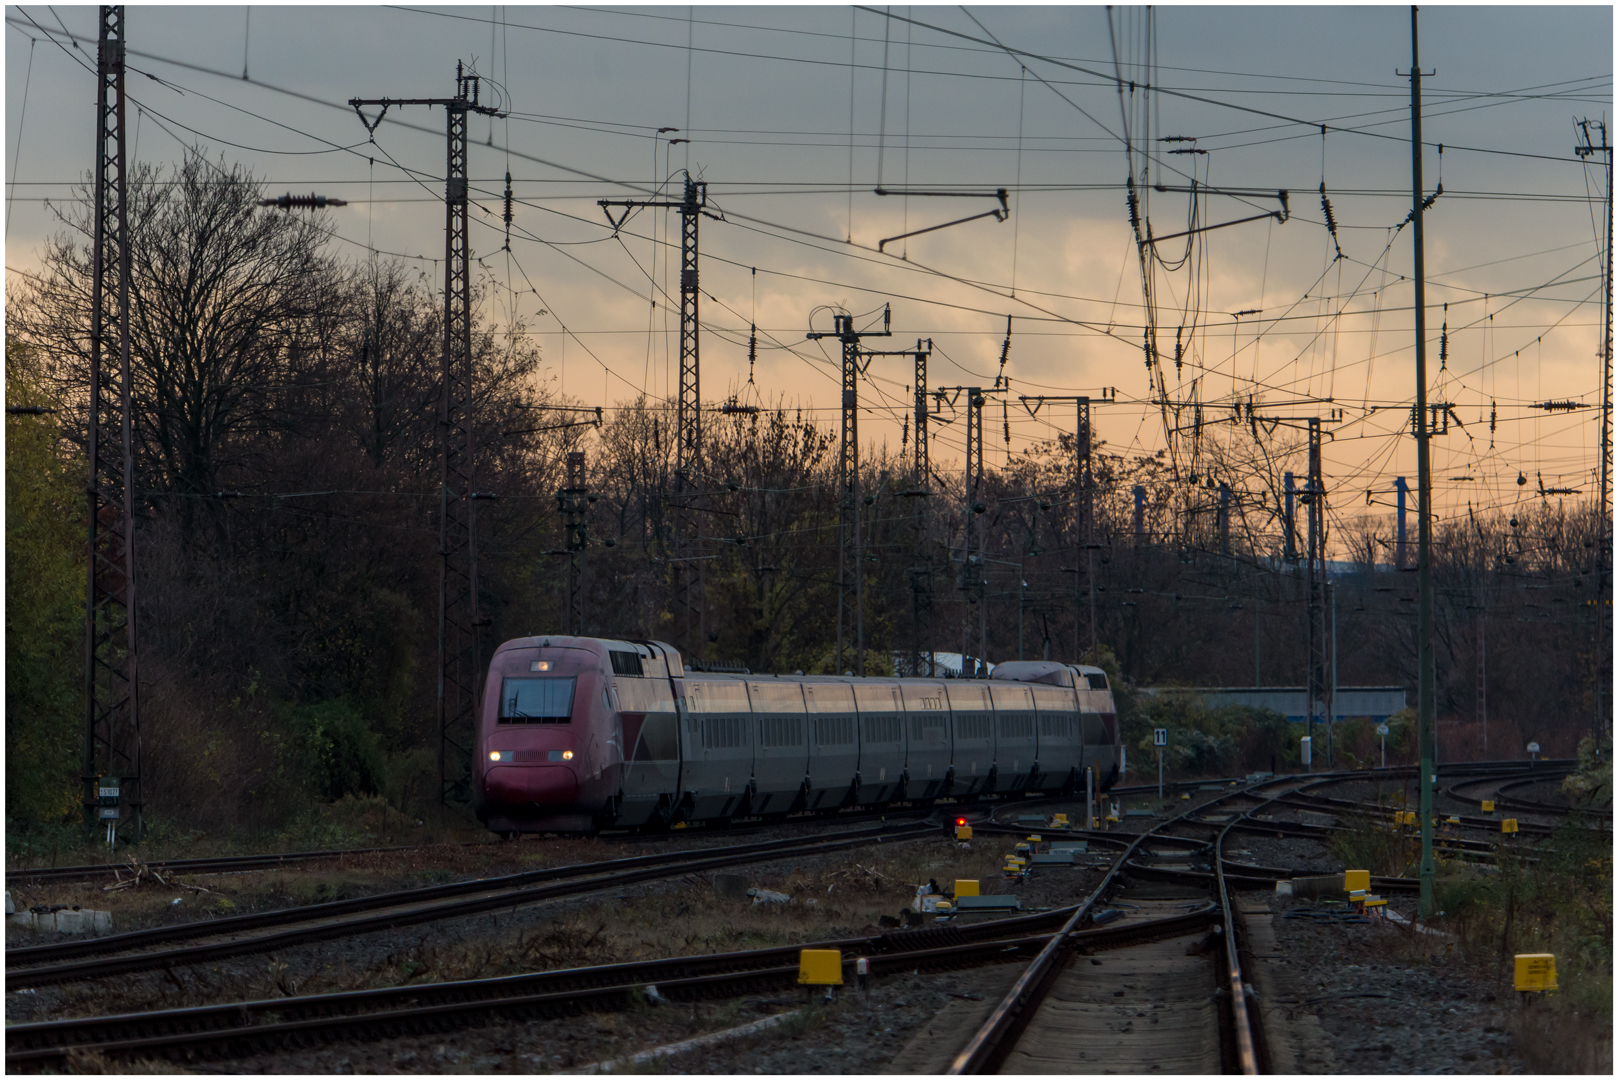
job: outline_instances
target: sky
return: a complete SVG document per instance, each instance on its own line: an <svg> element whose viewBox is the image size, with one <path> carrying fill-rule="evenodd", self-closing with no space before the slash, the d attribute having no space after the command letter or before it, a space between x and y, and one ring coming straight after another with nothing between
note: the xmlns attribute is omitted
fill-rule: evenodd
<svg viewBox="0 0 1618 1080"><path fill-rule="evenodd" d="M1032 408L1019 397L1108 396L1096 409L1096 433L1116 453L1155 453L1173 419L1148 381L1141 339L1154 322L1169 402L1203 401L1209 421L1252 397L1266 417L1326 416L1325 472L1336 516L1386 512L1395 476L1416 476L1408 413L1414 389L1410 114L1411 21L1408 7L1114 7L975 7L129 7L130 141L135 159L172 169L192 145L250 168L270 194L314 192L349 200L324 214L337 258L400 258L442 286L444 112L417 107L390 110L371 140L348 98L451 96L457 60L485 76L482 93L508 115L471 120L472 246L488 291L479 316L502 328L517 320L543 349L547 382L589 406L674 398L678 367L678 214L643 208L613 231L597 199L679 199L685 171L705 184L711 217L700 221L702 399L787 404L834 426L839 395L836 342L805 340L844 309L864 328L891 306L893 337L867 343L894 350L931 338L930 386L993 385L1004 349L1010 391L986 421L991 466L1045 438L1071 424L1071 407ZM1539 500L1539 486L1596 492L1606 230L1604 155L1577 157L1578 120L1611 118L1612 7L1430 6L1420 12L1425 190L1444 189L1426 214L1429 399L1453 404L1456 424L1433 441L1439 517ZM96 8L6 7L6 259L8 287L30 271L92 161ZM911 400L909 360L874 357L861 384L861 440L898 450ZM1145 193L1140 209L1157 239L1186 230L1191 210L1193 184L1201 233L1151 243L1155 318L1148 316L1124 183L1132 175ZM935 429L934 468L959 468L963 424ZM884 239L997 210L1002 187L1010 210L895 242ZM509 249L500 215L507 171L516 202ZM1531 405L1569 399L1586 407L1549 413ZM1327 230L1319 185L1325 184L1337 230Z"/></svg>

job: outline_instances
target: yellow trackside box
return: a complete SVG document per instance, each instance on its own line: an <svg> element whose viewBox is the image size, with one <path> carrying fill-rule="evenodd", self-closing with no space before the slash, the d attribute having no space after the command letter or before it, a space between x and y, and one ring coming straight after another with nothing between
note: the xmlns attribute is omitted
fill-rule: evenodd
<svg viewBox="0 0 1618 1080"><path fill-rule="evenodd" d="M1504 819L1502 822L1502 833L1507 834L1514 834L1518 833L1518 823L1517 819Z"/></svg>
<svg viewBox="0 0 1618 1080"><path fill-rule="evenodd" d="M967 841L973 839L973 828L969 825L957 825L955 832L955 837L957 841Z"/></svg>
<svg viewBox="0 0 1618 1080"><path fill-rule="evenodd" d="M1481 808L1483 812L1490 813L1495 812L1495 804L1494 800L1481 800Z"/></svg>
<svg viewBox="0 0 1618 1080"><path fill-rule="evenodd" d="M1351 893L1358 891L1368 891L1370 886L1370 875L1368 870L1346 870L1344 876L1344 890Z"/></svg>
<svg viewBox="0 0 1618 1080"><path fill-rule="evenodd" d="M813 949L802 949L800 953L800 968L797 983L805 985L825 985L838 986L843 985L841 955L838 950Z"/></svg>
<svg viewBox="0 0 1618 1080"><path fill-rule="evenodd" d="M980 881L975 879L956 879L955 884L955 895L957 899L967 896L980 896Z"/></svg>
<svg viewBox="0 0 1618 1080"><path fill-rule="evenodd" d="M1557 990L1554 954L1541 953L1537 954L1515 954L1515 989L1520 992Z"/></svg>
<svg viewBox="0 0 1618 1080"><path fill-rule="evenodd" d="M1053 828L1064 828L1068 827L1068 819L1066 813L1058 813L1053 816L1052 823Z"/></svg>

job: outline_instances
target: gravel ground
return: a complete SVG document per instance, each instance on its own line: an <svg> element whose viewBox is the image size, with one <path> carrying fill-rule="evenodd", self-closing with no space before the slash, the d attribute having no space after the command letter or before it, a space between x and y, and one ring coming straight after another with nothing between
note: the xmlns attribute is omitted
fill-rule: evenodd
<svg viewBox="0 0 1618 1080"><path fill-rule="evenodd" d="M1283 896L1271 899L1276 939L1286 957L1278 965L1286 1005L1316 1015L1334 1051L1339 1073L1521 1074L1528 1071L1510 1034L1518 1007L1507 970L1465 962L1444 938L1419 936L1392 923L1355 924L1314 922L1286 916L1288 912L1323 908ZM1393 897L1388 904L1407 918L1415 919L1415 898Z"/></svg>
<svg viewBox="0 0 1618 1080"><path fill-rule="evenodd" d="M749 885L789 895L789 904L763 904L717 898L711 874L676 877L599 893L305 946L211 963L7 994L7 1020L22 1022L500 975L674 955L700 954L880 934L879 915L895 915L912 902L916 886L932 878L948 889L956 878L978 878L985 894L1016 892L1025 912L1069 904L1095 886L1100 870L1056 868L1018 883L1001 880L997 869L1016 838L982 836L965 849L941 839L860 848L816 857L768 860L733 870ZM577 862L667 848L671 841L635 845L558 841L510 846L516 855L480 866L479 877L553 863ZM404 868L390 880L364 867L359 872L320 870L329 900L464 875L468 867L453 875L440 868ZM241 875L238 911L289 905L297 870L275 875ZM728 842L717 835L680 846L699 849ZM164 914L157 924L185 920Z"/></svg>
<svg viewBox="0 0 1618 1080"><path fill-rule="evenodd" d="M791 1012L794 1016L779 1027L682 1054L650 1066L649 1070L702 1074L881 1074L921 1026L944 1006L958 999L983 1000L983 982L1005 982L991 968L937 975L892 976L876 981L868 995L846 987L833 1004L806 1004L807 992L752 997L724 1003L681 1004L566 1019L490 1025L449 1035L388 1039L330 1049L264 1054L231 1062L231 1070L252 1073L533 1073L577 1070L715 1031L726 1031L765 1017Z"/></svg>
<svg viewBox="0 0 1618 1080"><path fill-rule="evenodd" d="M600 894L442 922L196 968L7 995L7 1022L484 976L662 956L725 951L880 933L875 917L906 906L920 880L978 877L987 893L1016 892L1025 911L1074 903L1096 885L1101 868L1041 869L1025 882L1000 880L996 869L1017 838L979 835L968 849L943 840L878 846L809 859L777 860L737 869L749 883L788 894L790 905L718 901L711 878L691 875ZM228 1063L228 1070L271 1073L540 1072L576 1069L783 1013L793 1016L779 1027L654 1063L649 1070L704 1073L879 1073L942 1007L984 997L1006 978L1002 968L939 975L891 976L876 981L867 998L850 989L828 1007L792 993L519 1023L494 1022L464 1031L267 1054ZM1318 1014L1344 1072L1521 1072L1504 1016L1516 1003L1495 973L1464 968L1437 942L1384 926L1316 925L1278 916L1275 925L1295 1006ZM445 850L408 865L351 867L216 879L241 910L299 902L295 882L325 881L329 899L418 884L655 851L738 843L744 836L719 834L652 841L527 840L456 855ZM1342 869L1324 845L1312 840L1233 834L1228 847L1238 861L1323 873ZM1155 809L1160 820L1216 798L1218 792L1195 792L1192 799L1132 797L1125 806ZM1012 824L1019 812L1066 812L1077 823L1083 815L1083 800L1001 812ZM815 826L785 826L748 840L812 830ZM1125 818L1120 833L1150 827L1147 818ZM1365 797L1342 784L1327 791L1342 797ZM1410 915L1415 901L1395 898L1392 906ZM184 917L157 910L151 924ZM1278 913L1299 905L1277 897Z"/></svg>

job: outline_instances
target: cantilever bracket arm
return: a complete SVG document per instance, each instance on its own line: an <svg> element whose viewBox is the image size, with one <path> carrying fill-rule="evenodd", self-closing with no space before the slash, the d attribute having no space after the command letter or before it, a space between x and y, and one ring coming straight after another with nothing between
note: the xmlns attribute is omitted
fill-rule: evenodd
<svg viewBox="0 0 1618 1080"><path fill-rule="evenodd" d="M970 216L922 229L909 232L880 240L878 248L879 252L884 252L886 243L924 234L987 217L993 217L998 221L1002 222L1008 219L1009 211L992 210L984 213Z"/></svg>
<svg viewBox="0 0 1618 1080"><path fill-rule="evenodd" d="M1287 202L1287 192L1279 192L1282 203L1282 210L1255 215L1213 225L1200 227L1162 236L1149 235L1136 242L1142 247L1154 243L1174 239L1227 227L1260 220L1273 219L1279 223L1285 223L1289 218L1290 214Z"/></svg>
<svg viewBox="0 0 1618 1080"><path fill-rule="evenodd" d="M1001 208L890 237L879 241L878 250L883 253L887 243L924 234L991 216L1001 223L1009 218L1008 189L1000 188L992 194L1000 203ZM886 196L975 197L992 197L981 193L897 190L878 187L875 191L878 196Z"/></svg>

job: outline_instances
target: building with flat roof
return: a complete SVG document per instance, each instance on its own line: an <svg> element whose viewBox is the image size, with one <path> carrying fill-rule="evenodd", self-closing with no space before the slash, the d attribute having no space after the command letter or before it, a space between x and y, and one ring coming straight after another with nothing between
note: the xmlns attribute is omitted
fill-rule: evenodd
<svg viewBox="0 0 1618 1080"><path fill-rule="evenodd" d="M1142 689L1141 694L1153 697L1194 696L1211 708L1238 705L1273 711L1301 724L1307 719L1307 688L1302 686L1240 687L1194 688L1167 687ZM1407 691L1401 687L1369 687L1339 686L1334 700L1333 719L1337 721L1363 718L1381 722L1407 707ZM1316 719L1324 719L1324 705L1317 703Z"/></svg>

